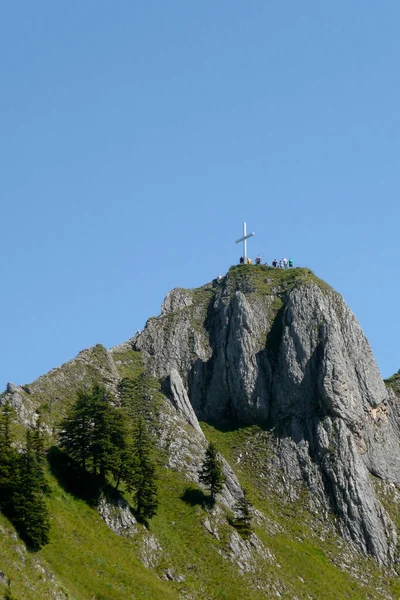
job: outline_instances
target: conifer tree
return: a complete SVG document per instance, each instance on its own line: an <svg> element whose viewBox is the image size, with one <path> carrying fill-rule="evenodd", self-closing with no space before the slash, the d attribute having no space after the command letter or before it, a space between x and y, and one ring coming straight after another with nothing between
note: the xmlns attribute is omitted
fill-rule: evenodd
<svg viewBox="0 0 400 600"><path fill-rule="evenodd" d="M106 472L116 472L125 443L126 434L124 424L123 413L111 405L112 398L108 391L102 386L95 385L92 391L91 398L91 421L92 425L90 445L90 452L94 474L98 471L104 480Z"/></svg>
<svg viewBox="0 0 400 600"><path fill-rule="evenodd" d="M27 430L25 447L17 460L17 468L16 483L12 498L13 505L12 516L12 521L15 524L21 535L34 550L38 550L49 541L49 533L50 527L49 514L45 502L43 494L44 478L42 462L35 449L34 432Z"/></svg>
<svg viewBox="0 0 400 600"><path fill-rule="evenodd" d="M86 469L88 459L90 455L91 435L92 422L91 421L91 397L90 392L80 390L75 403L70 409L66 417L61 423L60 427L61 431L59 437L61 446L73 460L77 462L82 469Z"/></svg>
<svg viewBox="0 0 400 600"><path fill-rule="evenodd" d="M12 428L12 409L9 403L5 404L0 412L0 507L7 515L11 510L11 502L13 490L15 486L15 472L16 468L17 454L13 446L14 438Z"/></svg>
<svg viewBox="0 0 400 600"><path fill-rule="evenodd" d="M216 495L222 491L225 480L222 468L222 464L218 456L217 450L214 444L210 442L206 451L205 457L199 474L199 480L208 487L210 494L210 500L211 504L215 504Z"/></svg>
<svg viewBox="0 0 400 600"><path fill-rule="evenodd" d="M42 431L42 422L40 416L37 422L31 433L31 439L32 449L34 453L37 464L37 476L39 485L41 490L44 494L49 493L50 489L45 476L45 466L47 462L46 455L45 440L44 435Z"/></svg>
<svg viewBox="0 0 400 600"><path fill-rule="evenodd" d="M128 468L130 472L126 472L125 475L128 490L133 492L136 503L136 510L138 515L143 518L151 518L156 514L158 506L158 498L155 473L155 465L151 458L152 448L152 443L143 418L139 418L137 424L128 463Z"/></svg>
<svg viewBox="0 0 400 600"><path fill-rule="evenodd" d="M91 391L80 391L76 402L71 408L67 416L61 423L60 442L61 446L71 458L75 460L84 469L90 468L94 474L98 474L104 479L108 471L116 477L119 471L122 456L126 443L126 433L123 413L112 405L113 397L104 386L95 384Z"/></svg>

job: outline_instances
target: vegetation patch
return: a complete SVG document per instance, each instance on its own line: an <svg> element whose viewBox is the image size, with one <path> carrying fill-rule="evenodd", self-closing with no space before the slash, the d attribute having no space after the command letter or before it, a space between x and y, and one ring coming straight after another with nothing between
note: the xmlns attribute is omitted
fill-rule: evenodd
<svg viewBox="0 0 400 600"><path fill-rule="evenodd" d="M143 364L141 352L132 349L121 351L111 353L120 376L123 378L128 377L134 379L138 377L142 374L144 369Z"/></svg>
<svg viewBox="0 0 400 600"><path fill-rule="evenodd" d="M389 378L385 379L384 382L385 383L387 387L391 388L396 394L400 394L400 369L398 372L393 375Z"/></svg>
<svg viewBox="0 0 400 600"><path fill-rule="evenodd" d="M276 293L281 294L288 291L292 288L311 283L316 284L322 291L333 291L331 287L323 281L314 275L310 269L304 268L282 269L261 265L235 265L228 270L226 285L231 293L240 290L251 293L266 294Z"/></svg>

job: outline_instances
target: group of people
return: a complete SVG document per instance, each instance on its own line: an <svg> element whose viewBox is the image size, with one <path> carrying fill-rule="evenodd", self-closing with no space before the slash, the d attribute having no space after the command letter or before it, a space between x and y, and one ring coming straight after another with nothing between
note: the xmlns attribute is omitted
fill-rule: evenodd
<svg viewBox="0 0 400 600"><path fill-rule="evenodd" d="M291 259L283 258L278 261L275 257L272 262L272 267L276 268L280 268L284 269L293 268L293 260ZM262 265L261 260L262 260L260 255L258 255L255 259L255 264L258 265ZM240 257L240 264L244 264L245 261L243 257ZM249 258L246 259L247 264L252 264L252 260ZM267 262L264 263L264 265L269 266Z"/></svg>
<svg viewBox="0 0 400 600"><path fill-rule="evenodd" d="M289 268L293 268L293 260L291 259L283 258L278 261L275 257L272 262L272 266L276 268L282 268L286 269Z"/></svg>

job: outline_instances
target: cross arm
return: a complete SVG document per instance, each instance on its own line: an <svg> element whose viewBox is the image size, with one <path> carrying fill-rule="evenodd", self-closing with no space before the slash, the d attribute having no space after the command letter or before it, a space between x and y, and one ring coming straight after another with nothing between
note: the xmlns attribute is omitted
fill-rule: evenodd
<svg viewBox="0 0 400 600"><path fill-rule="evenodd" d="M238 243L243 241L255 235L254 231L253 233L251 233L235 241L237 242L234 243Z"/></svg>

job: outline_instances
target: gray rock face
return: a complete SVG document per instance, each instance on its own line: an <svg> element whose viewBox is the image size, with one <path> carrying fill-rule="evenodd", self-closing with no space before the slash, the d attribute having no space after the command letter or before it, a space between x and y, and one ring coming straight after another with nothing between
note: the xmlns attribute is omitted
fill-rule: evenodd
<svg viewBox="0 0 400 600"><path fill-rule="evenodd" d="M166 393L179 413L185 417L186 421L202 435L202 431L199 425L198 421L188 397L187 392L183 384L181 377L176 369L172 369L170 375L166 378L165 387Z"/></svg>
<svg viewBox="0 0 400 600"><path fill-rule="evenodd" d="M175 406L165 401L160 413L161 426L158 435L158 444L166 453L168 457L168 467L178 470L186 476L189 481L193 481L199 484L199 474L205 454L207 443L194 412L190 413L190 425L186 412L186 407ZM236 502L243 496L243 491L235 475L227 461L220 456L225 482L222 492L219 496L219 501L233 511Z"/></svg>
<svg viewBox="0 0 400 600"><path fill-rule="evenodd" d="M181 309L189 306L193 304L193 301L191 296L187 291L183 289L178 288L170 291L167 295L162 305L161 310L161 314L173 313Z"/></svg>
<svg viewBox="0 0 400 600"><path fill-rule="evenodd" d="M395 560L396 530L376 497L370 474L400 485L400 413L398 400L386 390L368 343L357 321L340 296L305 270L279 274L270 269L252 268L228 274L209 297L207 305L198 306L189 291L177 290L170 293L163 306L163 313L159 318L151 319L135 341L135 348L141 351L146 366L153 375L163 379L173 402L192 425L194 421L190 404L199 418L212 421L233 420L248 424L260 423L273 430L277 438L277 460L281 461L290 477L303 479L322 507L331 509L340 516L343 535L384 564ZM266 273L262 281L259 273Z"/></svg>
<svg viewBox="0 0 400 600"><path fill-rule="evenodd" d="M108 527L118 535L129 537L133 536L137 530L137 522L130 509L126 501L121 497L118 499L117 504L111 504L103 494L99 500L98 507L98 511Z"/></svg>
<svg viewBox="0 0 400 600"><path fill-rule="evenodd" d="M39 403L30 398L21 386L17 386L11 383L8 383L6 391L0 398L0 407L7 403L14 409L20 423L27 427L32 427L36 424L38 417L38 412Z"/></svg>

